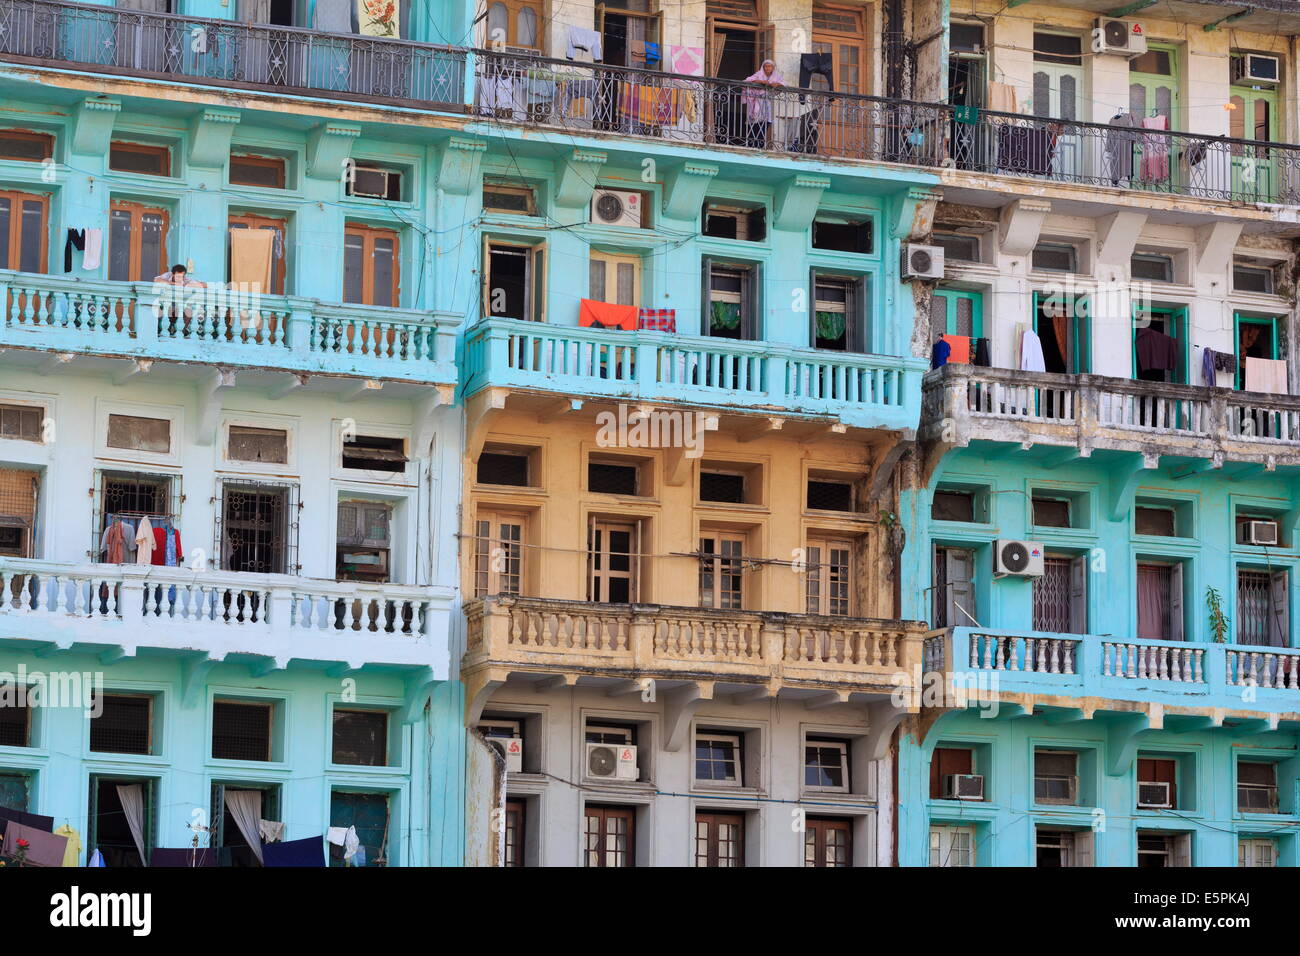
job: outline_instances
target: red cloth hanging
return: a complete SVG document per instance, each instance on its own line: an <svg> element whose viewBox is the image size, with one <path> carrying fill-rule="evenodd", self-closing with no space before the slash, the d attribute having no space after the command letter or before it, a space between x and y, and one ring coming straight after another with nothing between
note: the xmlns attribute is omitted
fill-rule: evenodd
<svg viewBox="0 0 1300 956"><path fill-rule="evenodd" d="M586 299L580 299L579 325L583 327L606 328L615 328L634 332L638 326L638 308L634 306L626 306Z"/></svg>

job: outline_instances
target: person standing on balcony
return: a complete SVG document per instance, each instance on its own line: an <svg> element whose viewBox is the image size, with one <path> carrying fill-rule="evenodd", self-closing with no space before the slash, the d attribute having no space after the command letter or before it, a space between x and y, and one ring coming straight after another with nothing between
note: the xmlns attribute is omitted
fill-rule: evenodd
<svg viewBox="0 0 1300 956"><path fill-rule="evenodd" d="M166 315L171 320L169 332L175 332L175 321L178 316L175 302L190 298L180 290L187 288L201 289L206 288L206 283L190 277L186 265L177 263L173 265L169 271L154 277L153 281L156 286L162 284L173 288L162 290L155 289L159 294L160 300L164 299L172 304ZM193 318L193 311L187 302L183 312L185 323L185 332L188 332L189 321Z"/></svg>
<svg viewBox="0 0 1300 956"><path fill-rule="evenodd" d="M773 122L773 94L769 91L746 88L741 96L748 116L748 126L746 145L752 148L763 148L767 145L768 134ZM783 75L776 69L774 61L767 59L761 64L760 69L745 79L746 83L762 84L771 87L784 87Z"/></svg>

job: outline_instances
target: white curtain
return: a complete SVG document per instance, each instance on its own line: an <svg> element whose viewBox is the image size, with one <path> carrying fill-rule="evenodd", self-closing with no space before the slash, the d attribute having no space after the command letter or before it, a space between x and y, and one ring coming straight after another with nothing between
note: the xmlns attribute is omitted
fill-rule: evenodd
<svg viewBox="0 0 1300 956"><path fill-rule="evenodd" d="M225 807L229 810L245 839L257 858L259 863L263 862L262 842L260 832L262 793L258 791L227 790L224 797Z"/></svg>
<svg viewBox="0 0 1300 956"><path fill-rule="evenodd" d="M146 857L143 834L144 830L144 810L143 787L139 783L129 785L117 785L116 790L140 857L142 866L148 866L148 861Z"/></svg>

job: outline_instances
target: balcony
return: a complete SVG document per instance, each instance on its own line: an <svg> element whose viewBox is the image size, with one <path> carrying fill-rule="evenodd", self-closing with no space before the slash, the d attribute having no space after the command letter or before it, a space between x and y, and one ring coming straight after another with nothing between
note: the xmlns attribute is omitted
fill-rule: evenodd
<svg viewBox="0 0 1300 956"><path fill-rule="evenodd" d="M289 94L312 94L333 98L463 111L466 51L399 40L322 33L310 30L45 0L0 0L0 52L6 59L46 66L64 66L121 76L133 76Z"/></svg>
<svg viewBox="0 0 1300 956"><path fill-rule="evenodd" d="M958 627L929 633L925 639L925 670L940 673L975 699L1000 699L1007 702L1063 708L1086 706L1102 710L1131 711L1162 705L1165 715L1204 716L1217 726L1230 714L1235 723L1276 729L1277 720L1300 721L1300 649L1211 643L1155 641L1112 637Z"/></svg>
<svg viewBox="0 0 1300 956"><path fill-rule="evenodd" d="M1300 146L1177 132L1139 130L981 110L971 116L945 105L756 84L611 66L585 67L567 60L476 52L474 67L476 84L475 112L491 119L560 128L576 133L604 132L644 137L672 143L733 147L820 159L883 162L977 174L1007 175L1053 182L1248 203L1300 204Z"/></svg>
<svg viewBox="0 0 1300 956"><path fill-rule="evenodd" d="M27 644L66 651L76 645L100 645L100 653L132 657L142 648L202 652L216 662L234 654L262 659L268 668L283 669L293 660L322 662L355 670L366 664L445 669L445 637L451 597L449 589L317 580L284 575L253 574L138 565L74 564L0 557L0 640L12 647Z"/></svg>
<svg viewBox="0 0 1300 956"><path fill-rule="evenodd" d="M491 387L535 390L578 396L646 402L675 402L760 413L777 412L835 418L847 425L866 428L915 429L919 413L917 388L925 363L919 359L805 349L774 343L683 336L666 332L598 330L506 319L483 319L468 331L465 354L466 395Z"/></svg>
<svg viewBox="0 0 1300 956"><path fill-rule="evenodd" d="M881 707L879 731L885 733L884 707L896 711L890 701L896 689L908 686L919 666L924 625L918 622L891 621L649 605L607 605L550 599L497 596L473 601L464 606L468 624L467 649L462 665L472 719L476 719L492 690L513 676L530 681L558 680L603 685L609 693L642 693L651 686L671 701L688 692L694 701L732 693L755 699L780 695L814 705L856 702Z"/></svg>
<svg viewBox="0 0 1300 956"><path fill-rule="evenodd" d="M921 437L961 448L975 440L1078 448L1085 456L1097 448L1155 455L1261 463L1271 466L1300 464L1300 397L1087 375L1065 375L968 366L948 365L924 375Z"/></svg>
<svg viewBox="0 0 1300 956"><path fill-rule="evenodd" d="M151 283L119 283L0 271L0 301L5 302L0 332L0 346L117 358L213 364L232 369L275 370L410 381L426 384L456 383L455 344L457 319L443 314L346 304L324 304L314 300L280 296L244 297L214 289L189 292L188 298L172 298Z"/></svg>

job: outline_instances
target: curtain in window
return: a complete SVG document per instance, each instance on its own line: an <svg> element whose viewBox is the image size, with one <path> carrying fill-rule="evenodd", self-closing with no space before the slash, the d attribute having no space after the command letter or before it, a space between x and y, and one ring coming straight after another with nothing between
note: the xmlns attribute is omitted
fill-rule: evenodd
<svg viewBox="0 0 1300 956"><path fill-rule="evenodd" d="M148 866L148 861L145 853L144 836L144 798L142 785L138 784L117 785L116 791L134 841L140 856L142 866Z"/></svg>
<svg viewBox="0 0 1300 956"><path fill-rule="evenodd" d="M227 790L224 795L225 808L230 812L246 841L261 864L263 857L260 827L262 804L262 792L253 790Z"/></svg>
<svg viewBox="0 0 1300 956"><path fill-rule="evenodd" d="M1166 639L1165 622L1169 592L1169 574L1167 569L1160 567L1139 567L1137 576L1138 624L1138 638L1143 639L1162 640Z"/></svg>

